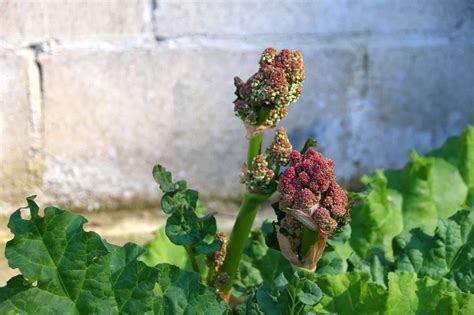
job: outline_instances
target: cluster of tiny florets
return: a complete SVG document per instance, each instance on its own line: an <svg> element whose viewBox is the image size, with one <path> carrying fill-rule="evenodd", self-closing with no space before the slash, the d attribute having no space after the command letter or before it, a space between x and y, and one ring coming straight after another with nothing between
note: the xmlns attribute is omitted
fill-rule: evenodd
<svg viewBox="0 0 474 315"><path fill-rule="evenodd" d="M305 79L303 58L298 51L292 51L285 49L278 54L274 48L267 48L262 54L259 62L260 66L259 70L245 82L237 77L234 80L237 98L234 102L234 111L236 115L249 125L262 125L266 127L273 127L288 114L287 106L297 100L301 94L302 86ZM259 112L264 107L268 108L268 113L263 122L259 122Z"/></svg>
<svg viewBox="0 0 474 315"><path fill-rule="evenodd" d="M253 160L251 168L246 172L244 177L244 181L250 191L258 191L259 189L269 185L274 176L274 171L269 168L269 164L266 159L264 155L257 155Z"/></svg>
<svg viewBox="0 0 474 315"><path fill-rule="evenodd" d="M292 146L289 140L286 132L284 128L278 128L275 133L274 139L272 143L266 150L267 160L269 164L274 166L279 165L288 165L290 155L292 150Z"/></svg>
<svg viewBox="0 0 474 315"><path fill-rule="evenodd" d="M337 227L337 221L332 218L330 213L329 210L323 207L319 207L313 212L312 217L319 229L324 232L329 234L333 232Z"/></svg>
<svg viewBox="0 0 474 315"><path fill-rule="evenodd" d="M290 165L281 175L279 179L278 191L280 192L280 208L290 209L298 209L306 211L311 217L320 230L329 233L333 232L338 226L338 222L346 222L343 220L338 220L346 215L348 200L344 191L335 180L334 163L330 160L326 158L320 153L310 149L306 153L301 154L297 151L292 151L290 155Z"/></svg>
<svg viewBox="0 0 474 315"><path fill-rule="evenodd" d="M216 273L217 272L218 272L223 264L227 253L227 240L225 236L224 232L218 232L215 236L215 240L220 240L222 245L220 250L217 251L207 256L207 263L209 267L214 269Z"/></svg>

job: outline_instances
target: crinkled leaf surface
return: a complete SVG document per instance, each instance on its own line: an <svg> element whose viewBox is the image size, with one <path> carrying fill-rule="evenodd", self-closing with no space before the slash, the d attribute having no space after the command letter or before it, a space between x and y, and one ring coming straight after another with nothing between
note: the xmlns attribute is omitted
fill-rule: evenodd
<svg viewBox="0 0 474 315"><path fill-rule="evenodd" d="M234 295L241 296L249 293L258 287L263 283L271 288L275 288L275 281L281 273L287 278L291 278L294 270L291 264L283 257L279 251L267 247L265 243L265 237L260 229L256 231L252 231L250 236L241 261L239 272L239 276L234 283Z"/></svg>
<svg viewBox="0 0 474 315"><path fill-rule="evenodd" d="M392 272L388 274L389 284L387 289L380 284L373 281L369 273L361 271L356 271L333 275L319 276L316 282L323 292L324 296L320 303L315 307L316 311L343 314L402 314L406 315L415 314L471 314L474 310L474 296L462 292L454 285L446 279L435 280L428 277L420 279L413 273L401 272Z"/></svg>
<svg viewBox="0 0 474 315"><path fill-rule="evenodd" d="M448 219L440 220L434 236L428 235L418 228L402 234L398 236L394 239L394 250L397 269L403 271L408 271L416 273L421 277L426 276L436 279L443 277L455 280L461 290L468 292L474 292L474 234L473 229L474 215L474 211L464 210L458 212Z"/></svg>
<svg viewBox="0 0 474 315"><path fill-rule="evenodd" d="M315 282L316 276L312 273L301 270L294 272L288 280L282 272L274 280L271 285L264 284L259 287L253 297L244 304L240 305L237 310L237 314L255 314L278 315L282 314L303 315L312 313L312 309L322 298L322 292Z"/></svg>
<svg viewBox="0 0 474 315"><path fill-rule="evenodd" d="M112 284L116 302L118 307L119 313L124 314L140 314L153 310L153 305L154 295L153 291L158 275L158 270L147 266L142 262L138 260L138 257L143 254L146 250L135 244L129 243L122 247L106 243L106 245L110 253L111 260L110 265L112 275L110 279Z"/></svg>
<svg viewBox="0 0 474 315"><path fill-rule="evenodd" d="M322 300L318 306L316 306L316 310L336 313L341 314L362 314L375 313L379 312L385 308L387 296L385 288L371 279L370 274L361 271L342 273L338 275L327 275L319 276L316 282L322 291L324 295Z"/></svg>
<svg viewBox="0 0 474 315"><path fill-rule="evenodd" d="M366 256L373 247L378 247L385 251L388 258L392 258L391 242L394 237L403 231L407 231L415 227L419 227L429 234L433 233L438 220L449 217L467 204L472 204L474 188L474 168L473 164L474 148L474 127L469 127L461 136L451 138L439 149L431 153L426 157L419 157L414 151L411 155L412 161L401 171L377 171L370 177L363 178L363 182L367 185L366 191L360 195L362 200L361 204L355 206L352 212L352 236L350 243L358 255L362 257Z"/></svg>
<svg viewBox="0 0 474 315"><path fill-rule="evenodd" d="M221 249L223 243L215 238L217 230L216 221L213 215L209 215L202 217L198 217L198 213L203 211L203 206L198 199L198 192L187 188L186 181L172 182L172 174L160 165L156 165L153 170L153 175L155 179L159 184L161 189L164 193L161 199L161 208L167 214L171 214L166 223L165 233L172 243L179 245L183 245L188 246L190 251L197 254L208 255Z"/></svg>
<svg viewBox="0 0 474 315"><path fill-rule="evenodd" d="M397 315L402 314L463 314L473 314L474 310L474 295L461 292L455 285L446 279L435 280L427 277L418 280L415 274L403 272L394 272L388 274L389 282L389 286L386 307L383 314Z"/></svg>
<svg viewBox="0 0 474 315"><path fill-rule="evenodd" d="M367 195L361 204L353 208L351 221L352 235L350 239L350 243L354 249L359 255L363 256L367 255L373 246L379 246L389 252L391 246L392 238L403 230L402 207L402 195L396 191L387 188L387 179L382 171L376 171L372 177L363 177L362 180L368 187Z"/></svg>
<svg viewBox="0 0 474 315"><path fill-rule="evenodd" d="M83 226L86 221L83 217L54 207L44 209L44 216L40 216L37 206L30 197L28 201L32 219L22 219L21 208L11 216L9 227L15 237L6 245L6 255L11 268L19 268L22 274L11 279L5 287L0 288L0 313L39 314L169 314L164 311L172 308L177 311L173 314L225 314L228 310L226 304L213 289L200 284L199 275L181 270L176 267L164 264L153 267L149 267L137 259L145 250L134 243L120 247L106 243L96 233L83 231Z"/></svg>
<svg viewBox="0 0 474 315"><path fill-rule="evenodd" d="M231 314L227 304L216 293L214 289L200 284L199 275L193 272L184 271L175 266L166 264L157 265L158 275L158 283L154 291L157 292L155 314L175 314L179 315L184 314L188 315L199 314L213 315L216 314Z"/></svg>
<svg viewBox="0 0 474 315"><path fill-rule="evenodd" d="M177 245L189 245L199 241L200 239L200 231L199 220L195 213L191 211L187 211L183 213L176 212L167 219L165 231L170 241Z"/></svg>
<svg viewBox="0 0 474 315"><path fill-rule="evenodd" d="M64 313L105 313L109 311L117 313L118 309L110 279L112 275L109 252L99 236L93 232L85 232L82 227L86 221L83 217L52 207L45 208L43 217L39 216L37 206L33 205L31 213L32 217L29 221L22 218L20 209L12 214L8 226L15 237L7 243L5 253L11 268L18 268L26 279L30 282L28 290L23 289L21 295L8 296L9 303L1 302L0 309L3 313L8 310L28 313L33 304L39 303L32 298L54 296L54 299L44 299L43 303L48 305L55 300L60 300L61 305L67 306ZM4 307L8 305L15 305L15 308ZM30 284L36 282L35 287ZM29 204L33 202L30 197Z"/></svg>

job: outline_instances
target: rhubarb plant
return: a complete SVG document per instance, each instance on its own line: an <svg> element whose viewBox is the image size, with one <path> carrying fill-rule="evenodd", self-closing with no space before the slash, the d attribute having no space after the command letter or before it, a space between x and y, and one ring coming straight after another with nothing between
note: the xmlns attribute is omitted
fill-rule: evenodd
<svg viewBox="0 0 474 315"><path fill-rule="evenodd" d="M248 148L240 178L244 190L241 205L231 232L221 231L213 214L205 209L197 191L189 188L185 180L176 180L163 165L155 165L152 174L162 193L160 207L167 218L166 225L155 232L154 238L143 247L131 243L121 246L110 244L94 232L84 230L85 217L52 206L40 211L34 196L27 198L27 206L14 212L7 224L14 237L6 244L5 255L11 268L21 272L0 289L0 314L342 314L474 314L474 127L468 127L461 136L451 138L440 148L423 157L413 152L410 156L412 161L401 170L379 170L361 180L367 185L362 192L348 193L337 183L334 162L317 150L316 141L309 138L302 148L294 148L285 129L276 127L272 142L264 149L262 143L263 133L268 132L287 116L289 106L299 99L305 78L303 56L297 51L268 49L261 54L258 71L247 80L234 78L235 88L234 114L242 121L248 141ZM271 202L275 215L256 230L251 230L260 208Z"/></svg>

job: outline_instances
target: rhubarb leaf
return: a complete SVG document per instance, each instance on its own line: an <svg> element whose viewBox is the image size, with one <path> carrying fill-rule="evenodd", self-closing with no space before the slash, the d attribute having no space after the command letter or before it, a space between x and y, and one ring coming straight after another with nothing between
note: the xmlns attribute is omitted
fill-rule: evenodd
<svg viewBox="0 0 474 315"><path fill-rule="evenodd" d="M391 240L398 234L416 227L422 228L427 234L433 234L439 219L444 219L452 215L458 210L468 205L474 205L474 127L468 127L460 137L450 137L443 146L424 157L420 157L414 151L411 155L412 162L406 165L403 170L385 171L379 170L369 177L363 177L362 181L367 185L366 190L359 194L360 203L353 208L352 215L352 236L350 243L354 250L359 256L364 257L375 247L379 248L386 252L387 258L392 259Z"/></svg>
<svg viewBox="0 0 474 315"><path fill-rule="evenodd" d="M429 235L418 228L402 234L398 236L394 239L394 250L397 269L401 271L408 271L416 273L420 277L428 276L434 279L438 279L444 277L455 281L460 289L467 292L474 292L474 233L473 229L474 215L474 211L464 210L458 212L448 219L440 220L434 236Z"/></svg>
<svg viewBox="0 0 474 315"><path fill-rule="evenodd" d="M0 288L0 313L8 314L159 314L226 314L230 311L227 305L213 288L202 285L198 274L181 270L173 265L163 264L150 267L138 259L146 251L139 246L129 243L122 247L110 244L102 240L96 233L84 231L83 226L87 221L81 216L51 206L44 210L44 216L40 216L38 207L31 196L28 200L31 218L27 219L22 218L22 209L17 210L11 217L8 225L15 237L6 244L6 254L10 267L19 269L22 274L10 279L4 287Z"/></svg>

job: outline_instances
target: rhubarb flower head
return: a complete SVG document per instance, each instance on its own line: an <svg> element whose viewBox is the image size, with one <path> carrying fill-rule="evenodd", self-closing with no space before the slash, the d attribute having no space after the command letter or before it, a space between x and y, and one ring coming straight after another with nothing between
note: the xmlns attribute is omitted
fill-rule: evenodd
<svg viewBox="0 0 474 315"><path fill-rule="evenodd" d="M274 139L271 145L266 148L267 161L268 161L270 165L274 166L281 165L288 165L290 155L292 151L292 146L289 140L286 132L284 128L278 128L276 130Z"/></svg>
<svg viewBox="0 0 474 315"><path fill-rule="evenodd" d="M258 192L259 190L268 186L275 175L273 170L269 166L269 164L264 155L257 155L253 160L252 166L249 170L244 173L243 180L247 186L248 190L252 192Z"/></svg>
<svg viewBox="0 0 474 315"><path fill-rule="evenodd" d="M279 220L276 224L277 235L282 252L292 263L305 268L314 269L323 252L327 238L345 225L349 221L350 211L347 195L336 181L333 162L311 148L303 154L297 151L292 151L289 158L290 165L279 177L278 191L280 192L279 212ZM299 257L299 247L301 243L301 235L304 227L319 234L317 241L305 257Z"/></svg>
<svg viewBox="0 0 474 315"><path fill-rule="evenodd" d="M234 102L234 111L236 115L243 120L246 125L263 128L273 127L288 114L287 106L297 100L301 94L303 82L305 80L303 59L300 52L284 49L279 53L273 48L267 48L262 54L259 62L260 66L258 71L245 82L237 77L234 80L237 98ZM263 119L258 117L262 111L265 113Z"/></svg>

